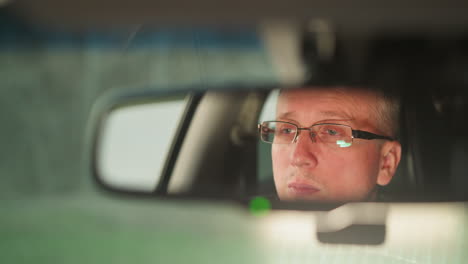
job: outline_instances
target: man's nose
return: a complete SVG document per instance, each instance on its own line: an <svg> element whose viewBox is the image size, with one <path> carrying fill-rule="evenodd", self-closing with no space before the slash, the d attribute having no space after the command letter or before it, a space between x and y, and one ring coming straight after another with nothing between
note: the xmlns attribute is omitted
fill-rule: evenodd
<svg viewBox="0 0 468 264"><path fill-rule="evenodd" d="M320 151L316 139L307 131L302 131L298 136L296 142L292 145L293 149L291 153L291 165L298 167L305 167L312 168L316 166L318 162L317 155Z"/></svg>

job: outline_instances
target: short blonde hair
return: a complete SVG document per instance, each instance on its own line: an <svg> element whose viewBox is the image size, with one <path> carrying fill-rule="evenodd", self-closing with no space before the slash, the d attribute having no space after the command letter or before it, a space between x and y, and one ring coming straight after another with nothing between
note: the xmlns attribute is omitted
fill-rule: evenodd
<svg viewBox="0 0 468 264"><path fill-rule="evenodd" d="M386 133L390 133L388 135L395 138L399 138L400 128L400 109L401 107L399 98L395 95L388 95L381 91L374 91L380 100L380 101L377 105L376 113L377 117L377 125L380 129Z"/></svg>
<svg viewBox="0 0 468 264"><path fill-rule="evenodd" d="M314 89L327 90L348 95L352 92L362 92L374 98L376 103L368 106L371 108L371 113L374 113L375 125L378 130L383 132L387 136L395 138L398 138L400 126L400 100L398 95L394 93L381 89L368 87L350 86L310 86L301 87L300 89ZM282 89L279 94L279 96L286 90Z"/></svg>

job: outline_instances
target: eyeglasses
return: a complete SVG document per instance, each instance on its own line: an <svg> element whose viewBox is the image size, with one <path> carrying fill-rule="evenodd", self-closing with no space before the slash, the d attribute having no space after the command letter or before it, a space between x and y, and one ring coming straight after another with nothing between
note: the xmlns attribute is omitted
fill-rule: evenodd
<svg viewBox="0 0 468 264"><path fill-rule="evenodd" d="M370 132L358 130L353 130L350 126L346 125L329 123L323 123L315 124L307 128L307 127L302 128L293 123L281 121L266 121L258 125L259 132L262 141L273 144L286 144L295 143L301 130L308 130L311 138L315 142L322 142L328 145L342 148L351 146L354 138L370 140L374 139L395 140L394 138L375 134Z"/></svg>

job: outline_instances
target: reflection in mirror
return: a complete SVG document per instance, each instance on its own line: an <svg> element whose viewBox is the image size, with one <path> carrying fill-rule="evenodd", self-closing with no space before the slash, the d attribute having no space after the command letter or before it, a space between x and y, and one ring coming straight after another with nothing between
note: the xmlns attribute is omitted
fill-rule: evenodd
<svg viewBox="0 0 468 264"><path fill-rule="evenodd" d="M274 183L273 178L272 163L271 158L271 146L259 140L257 144L257 161L258 163L257 170L259 186L259 194L270 196L275 193ZM276 108L279 90L277 89L270 92L263 106L263 108L259 117L258 123L269 120L276 120Z"/></svg>
<svg viewBox="0 0 468 264"><path fill-rule="evenodd" d="M309 87L292 90L284 88L281 92L262 89L254 89L238 91L205 91L197 100L197 104L185 111L187 103L183 100L169 100L155 96L138 98L146 104L127 101L112 107L100 124L101 130L97 140L96 175L105 185L121 191L149 192L166 185L167 195L200 195L215 198L236 198L246 199L261 196L270 200L319 202L378 201L450 200L455 189L450 180L464 171L454 169L458 160L466 160L466 156L460 154L456 160L448 160L444 158L460 151L452 146L461 139L450 136L450 130L442 129L450 126L452 113L442 114L432 111L433 96L420 97L417 104L407 97L401 101L399 118L389 121L391 125L386 127L377 113L370 113L369 108L389 106L380 96L375 99L377 90L358 87ZM176 153L170 151L176 136L178 137ZM423 151L426 147L439 148L440 152ZM164 166L168 158L173 166L166 170ZM162 169L164 172L164 184L160 185ZM342 117L348 113L353 113L353 118ZM433 169L433 163L441 168L437 171ZM186 118L185 112L191 113L190 118ZM286 124L281 130L278 124ZM446 173L439 173L442 167ZM438 196L432 196L434 189ZM439 139L435 145L433 138ZM457 123L461 128L465 124ZM399 127L399 133L393 132Z"/></svg>
<svg viewBox="0 0 468 264"><path fill-rule="evenodd" d="M97 151L97 168L100 179L105 184L115 188L131 191L151 192L157 187L169 151L180 120L183 115L187 101L182 97L177 99L165 100L159 100L155 102L127 105L113 109L107 116L102 125L102 131Z"/></svg>

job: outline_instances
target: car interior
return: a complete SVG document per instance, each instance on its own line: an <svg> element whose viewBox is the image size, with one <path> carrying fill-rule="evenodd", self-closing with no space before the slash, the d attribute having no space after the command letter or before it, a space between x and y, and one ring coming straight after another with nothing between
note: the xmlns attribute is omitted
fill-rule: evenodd
<svg viewBox="0 0 468 264"><path fill-rule="evenodd" d="M312 78L304 84L288 87L239 87L215 89L202 89L197 92L187 91L188 100L185 113L180 121L161 175L162 179L152 193L165 196L186 194L210 197L248 199L259 195L276 199L271 167L269 146L259 141L257 126L265 112L264 105L272 105L266 100L276 100L277 90L320 85L338 85L345 82L354 85L366 85L398 94L401 102L400 133L397 138L402 144L402 158L396 174L390 184L380 189L383 201L429 201L464 200L467 192L461 187L466 183L465 168L467 141L463 139L467 124L462 121L467 111L467 99L463 92L467 80L462 78L464 69L455 66L467 62L468 50L462 37L411 37L401 36L388 39L377 38L363 60L360 70L340 68L349 58L343 55L332 62L320 67L334 73L334 79L327 79L326 74L321 74L319 78ZM309 70L321 62L317 58L317 48L310 40L310 36L304 35L303 57ZM268 109L270 118L274 118L274 101L273 108ZM445 53L441 46L447 47L451 52ZM98 169L95 176L100 183Z"/></svg>
<svg viewBox="0 0 468 264"><path fill-rule="evenodd" d="M136 0L130 1L0 0L0 54L2 142L0 189L0 263L305 263L466 263L468 259L468 208L467 204L468 114L468 3L457 0L389 1L354 0L350 1L281 1L251 0L222 1ZM257 123L275 118L275 100L280 89L339 85L362 86L398 94L401 100L400 139L404 149L398 171L389 185L381 188L382 198L377 202L360 202L335 205L278 202L273 179L270 145L259 140ZM107 160L109 153L117 154L115 160ZM160 105L171 107L160 111ZM132 121L116 124L117 120Z"/></svg>
<svg viewBox="0 0 468 264"><path fill-rule="evenodd" d="M265 120L259 120L270 90L251 90L249 91L210 91L190 95L193 99L189 101L186 114L180 122L180 129L173 140L171 151L167 158L161 180L154 193L158 195L187 194L210 197L247 199L259 195L276 199L270 160L270 145L260 142L256 125ZM398 138L403 147L402 159L396 174L389 185L381 188L385 201L438 201L463 199L466 190L455 187L464 184L464 166L466 141L453 131L463 131L464 124L452 119L454 115L462 115L465 110L463 101L458 104L455 109L446 109L449 100L465 100L459 97L439 98L430 93L416 98L408 97L402 100L401 129ZM447 100L440 105L442 99ZM277 93L269 99L274 99Z"/></svg>

